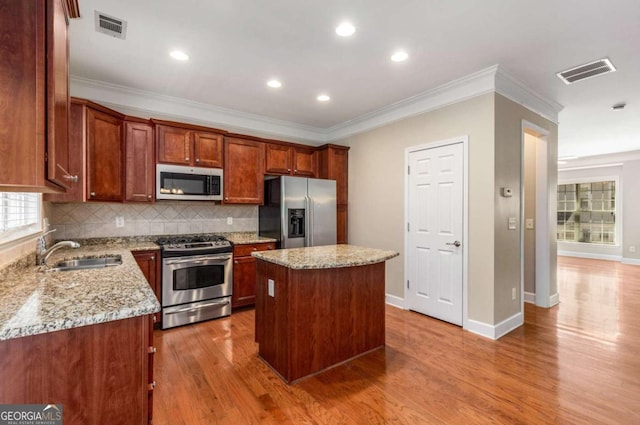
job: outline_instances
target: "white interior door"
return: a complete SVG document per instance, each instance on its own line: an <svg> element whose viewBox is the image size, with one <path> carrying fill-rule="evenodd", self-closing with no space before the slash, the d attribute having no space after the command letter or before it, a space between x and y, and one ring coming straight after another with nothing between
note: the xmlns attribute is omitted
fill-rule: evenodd
<svg viewBox="0 0 640 425"><path fill-rule="evenodd" d="M463 142L415 151L409 153L408 200L408 243L409 251L407 255L408 276L407 305L409 309L458 325L462 325L463 309L463 256L464 242L463 237L464 197L464 153Z"/></svg>

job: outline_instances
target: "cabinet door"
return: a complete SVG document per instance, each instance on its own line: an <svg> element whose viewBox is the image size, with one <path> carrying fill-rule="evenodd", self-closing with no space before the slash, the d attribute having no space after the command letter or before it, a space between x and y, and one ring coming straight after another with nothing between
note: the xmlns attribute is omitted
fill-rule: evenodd
<svg viewBox="0 0 640 425"><path fill-rule="evenodd" d="M252 257L240 257L234 258L233 275L233 284L232 307L233 308L255 304L256 286L256 260Z"/></svg>
<svg viewBox="0 0 640 425"><path fill-rule="evenodd" d="M194 165L203 167L222 168L223 166L223 136L215 133L199 132L193 132L194 156Z"/></svg>
<svg viewBox="0 0 640 425"><path fill-rule="evenodd" d="M153 202L154 198L155 163L154 148L153 128L150 124L135 122L125 122L126 171L125 186L126 184L125 197L125 201L146 202Z"/></svg>
<svg viewBox="0 0 640 425"><path fill-rule="evenodd" d="M69 143L68 138L69 116L68 52L67 25L68 21L66 9L63 0L47 1L48 10L47 15L49 33L47 35L47 127L48 131L47 142L47 169L48 179L61 186L68 187L74 183L74 178L69 172Z"/></svg>
<svg viewBox="0 0 640 425"><path fill-rule="evenodd" d="M293 149L294 167L293 174L297 176L316 177L318 173L317 170L317 160L316 151L313 149L308 149L296 147Z"/></svg>
<svg viewBox="0 0 640 425"><path fill-rule="evenodd" d="M187 129L180 128L163 125L156 125L156 133L158 162L171 163L181 165L190 165L193 156L192 151L192 132Z"/></svg>
<svg viewBox="0 0 640 425"><path fill-rule="evenodd" d="M249 140L234 138L225 138L224 148L225 152L224 191L224 202L228 204L238 203L241 204L262 204L264 197L264 174L263 170L264 164L264 147L263 143Z"/></svg>
<svg viewBox="0 0 640 425"><path fill-rule="evenodd" d="M140 251L132 252L133 256L159 301L161 301L161 267L160 254L159 250L150 250L148 251ZM162 314L160 313L154 313L153 318L153 323L159 323Z"/></svg>
<svg viewBox="0 0 640 425"><path fill-rule="evenodd" d="M291 174L293 170L292 158L293 150L291 147L277 144L266 143L265 146L265 173L287 175Z"/></svg>
<svg viewBox="0 0 640 425"><path fill-rule="evenodd" d="M113 201L122 202L124 185L123 184L124 173L123 168L123 139L122 134L123 123L121 119L113 117L107 114L87 108L87 188L88 194L87 199L93 201Z"/></svg>
<svg viewBox="0 0 640 425"><path fill-rule="evenodd" d="M0 135L1 141L0 164L0 190L7 190L55 192L70 184L69 176L64 171L68 170L67 136L68 92L66 24L65 10L61 0L49 1L2 1L0 8L0 102ZM45 154L49 155L49 163L45 158Z"/></svg>
<svg viewBox="0 0 640 425"><path fill-rule="evenodd" d="M337 244L348 244L348 239L347 237L348 233L348 205L337 205Z"/></svg>

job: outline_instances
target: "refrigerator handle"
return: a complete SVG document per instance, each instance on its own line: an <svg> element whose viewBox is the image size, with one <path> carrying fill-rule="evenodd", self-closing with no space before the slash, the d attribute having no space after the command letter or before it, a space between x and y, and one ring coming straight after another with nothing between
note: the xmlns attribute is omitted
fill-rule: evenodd
<svg viewBox="0 0 640 425"><path fill-rule="evenodd" d="M307 246L314 246L314 232L316 231L315 227L314 206L314 201L312 197L309 197L308 213L309 217L309 231L310 229L309 236L309 245Z"/></svg>
<svg viewBox="0 0 640 425"><path fill-rule="evenodd" d="M305 206L305 220L304 224L305 228L304 235L305 233L304 240L304 246L306 247L311 246L310 243L310 231L311 227L310 220L311 222L310 207L310 201L311 201L309 197L305 196L304 198Z"/></svg>

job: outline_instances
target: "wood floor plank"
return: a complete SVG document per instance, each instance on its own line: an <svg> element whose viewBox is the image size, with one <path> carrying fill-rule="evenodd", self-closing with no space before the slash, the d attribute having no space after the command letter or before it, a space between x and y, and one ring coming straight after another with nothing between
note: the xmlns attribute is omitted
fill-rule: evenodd
<svg viewBox="0 0 640 425"><path fill-rule="evenodd" d="M524 325L497 341L492 341L465 331L458 327L415 313L388 306L386 310L386 346L291 386L287 385L258 357L254 336L254 310L237 311L230 317L154 333L157 346L155 377L159 383L154 395L154 425L255 424L513 424L640 424L640 267L605 261L559 257L558 280L561 304L546 310L526 303Z"/></svg>

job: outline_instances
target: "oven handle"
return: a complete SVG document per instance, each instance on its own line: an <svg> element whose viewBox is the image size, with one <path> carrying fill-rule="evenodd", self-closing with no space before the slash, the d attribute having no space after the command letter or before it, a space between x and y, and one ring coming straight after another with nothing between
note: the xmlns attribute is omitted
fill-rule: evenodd
<svg viewBox="0 0 640 425"><path fill-rule="evenodd" d="M216 306L224 306L230 303L227 299L226 301L220 301L206 304L195 307L188 307L173 311L165 312L166 315L181 313L189 311L193 311L198 310L209 307Z"/></svg>
<svg viewBox="0 0 640 425"><path fill-rule="evenodd" d="M211 257L199 259L188 258L188 259L183 258L177 259L165 259L164 261L166 265L179 264L190 263L194 264L211 263L222 263L227 261L232 258L229 256L224 256L220 257Z"/></svg>

